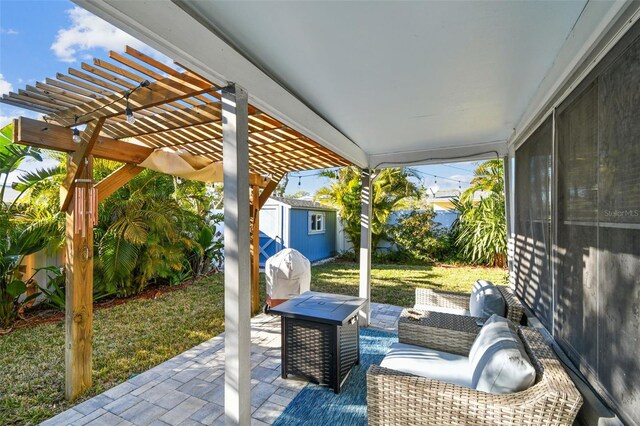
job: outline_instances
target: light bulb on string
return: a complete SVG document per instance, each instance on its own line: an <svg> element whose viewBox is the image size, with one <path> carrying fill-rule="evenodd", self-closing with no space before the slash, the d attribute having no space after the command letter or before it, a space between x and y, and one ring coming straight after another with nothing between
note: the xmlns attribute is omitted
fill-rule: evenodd
<svg viewBox="0 0 640 426"><path fill-rule="evenodd" d="M126 107L125 112L126 117L126 121L130 124L134 124L136 120L136 119L130 107Z"/></svg>
<svg viewBox="0 0 640 426"><path fill-rule="evenodd" d="M130 107L129 102L129 96L127 93L126 100L126 106L125 111L126 121L130 124L134 124L136 120L132 110Z"/></svg>
<svg viewBox="0 0 640 426"><path fill-rule="evenodd" d="M299 175L298 179L299 177L298 186L301 186L301 178Z"/></svg>
<svg viewBox="0 0 640 426"><path fill-rule="evenodd" d="M75 127L72 130L72 141L77 144L81 143L81 139L79 130ZM74 116L74 122L77 126L77 122L79 117L77 116L78 115Z"/></svg>
<svg viewBox="0 0 640 426"><path fill-rule="evenodd" d="M80 144L81 142L81 138L79 130L77 128L73 128L72 131L72 141L77 144Z"/></svg>
<svg viewBox="0 0 640 426"><path fill-rule="evenodd" d="M433 197L436 197L436 194L439 190L439 186L436 179L435 181L434 179L434 185L428 188L431 193Z"/></svg>

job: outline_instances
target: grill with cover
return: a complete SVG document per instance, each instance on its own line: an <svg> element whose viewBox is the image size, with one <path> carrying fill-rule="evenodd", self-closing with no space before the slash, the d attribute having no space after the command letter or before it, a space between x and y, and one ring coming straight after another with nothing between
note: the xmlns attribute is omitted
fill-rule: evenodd
<svg viewBox="0 0 640 426"><path fill-rule="evenodd" d="M300 294L310 290L311 273L310 262L307 258L298 251L293 249L284 249L267 259L265 265L266 291L266 304L265 311Z"/></svg>

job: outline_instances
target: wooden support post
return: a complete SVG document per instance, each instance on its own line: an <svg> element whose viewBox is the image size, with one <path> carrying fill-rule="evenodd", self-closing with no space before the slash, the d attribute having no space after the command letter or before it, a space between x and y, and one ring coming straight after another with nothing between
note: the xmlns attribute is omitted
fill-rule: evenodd
<svg viewBox="0 0 640 426"><path fill-rule="evenodd" d="M253 315L257 314L260 310L259 275L260 252L259 229L259 214L260 210L259 201L259 186L252 186L251 189L251 251L251 310Z"/></svg>
<svg viewBox="0 0 640 426"><path fill-rule="evenodd" d="M224 202L224 242L225 264L224 278L225 288L225 387L224 392L225 424L230 425L249 425L251 421L251 373L250 284L251 276L250 269L249 200L248 105L248 97L246 91L233 84L222 90Z"/></svg>
<svg viewBox="0 0 640 426"><path fill-rule="evenodd" d="M359 297L368 299L360 313L359 321L361 326L368 326L370 322L371 275L371 227L372 205L373 200L372 193L372 183L373 179L370 170L364 168L361 173L361 228L360 251L360 272Z"/></svg>
<svg viewBox="0 0 640 426"><path fill-rule="evenodd" d="M66 214L66 291L65 338L65 399L72 401L92 385L92 350L93 282L93 226L87 214L80 215L72 202ZM93 175L92 158L90 156L81 176L85 179L91 179ZM74 221L84 221L85 231L84 236L80 233L75 233ZM84 212L90 209L89 197L84 197Z"/></svg>

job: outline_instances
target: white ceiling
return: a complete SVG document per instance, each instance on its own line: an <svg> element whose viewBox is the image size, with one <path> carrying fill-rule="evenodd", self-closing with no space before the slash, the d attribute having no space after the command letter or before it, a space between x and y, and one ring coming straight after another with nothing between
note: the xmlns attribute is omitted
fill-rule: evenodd
<svg viewBox="0 0 640 426"><path fill-rule="evenodd" d="M222 38L364 150L366 154L420 151L507 140L535 93L584 7L586 1L434 2L224 2L186 1L187 7Z"/></svg>
<svg viewBox="0 0 640 426"><path fill-rule="evenodd" d="M247 89L252 104L361 167L372 167L488 158L506 154L536 126L610 46L608 41L622 32L639 3L631 0L511 1L304 1L72 0L219 85L235 83Z"/></svg>

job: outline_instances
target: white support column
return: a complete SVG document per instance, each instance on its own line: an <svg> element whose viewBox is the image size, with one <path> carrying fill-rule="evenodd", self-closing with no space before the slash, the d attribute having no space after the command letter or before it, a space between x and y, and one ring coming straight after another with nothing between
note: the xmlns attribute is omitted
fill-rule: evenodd
<svg viewBox="0 0 640 426"><path fill-rule="evenodd" d="M504 172L503 177L504 181L505 209L506 234L507 242L507 260L509 271L511 271L512 257L512 245L513 225L511 213L511 204L510 195L512 192L510 185L512 171L511 170L510 157L507 155L503 157Z"/></svg>
<svg viewBox="0 0 640 426"><path fill-rule="evenodd" d="M509 281L512 286L515 286L515 279L513 275L513 265L515 250L515 231L516 227L515 218L515 193L514 189L515 181L515 151L512 145L508 150L508 154L503 158L504 162L504 179L505 201L505 209L507 240L507 248L509 277Z"/></svg>
<svg viewBox="0 0 640 426"><path fill-rule="evenodd" d="M361 228L360 251L360 272L359 297L368 299L360 314L359 321L361 326L368 326L370 322L371 309L370 305L371 291L371 228L370 224L372 213L372 195L371 186L373 181L371 171L367 169L363 169L361 173Z"/></svg>
<svg viewBox="0 0 640 426"><path fill-rule="evenodd" d="M250 425L251 419L250 376L251 372L250 351L250 315L251 285L249 213L250 214L248 142L248 99L246 91L240 87L233 84L222 90L223 167L224 177L224 245L225 261L224 272L225 294L225 385L224 400L226 425Z"/></svg>

